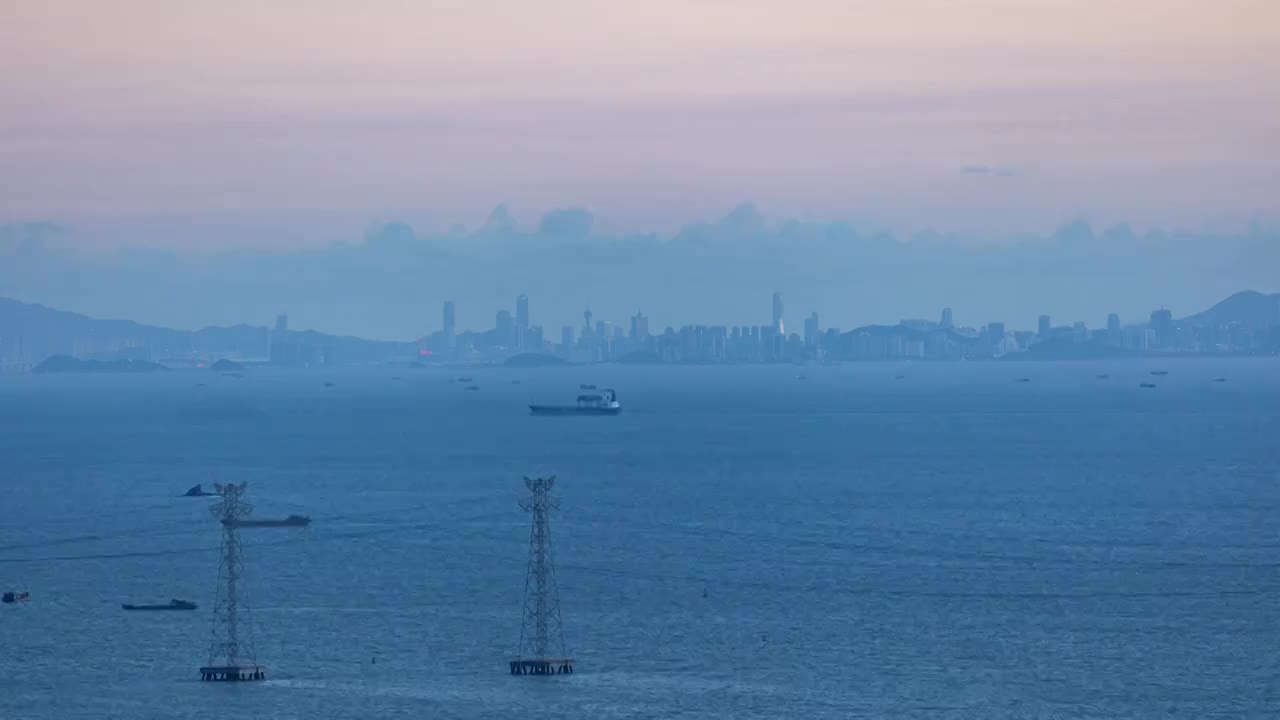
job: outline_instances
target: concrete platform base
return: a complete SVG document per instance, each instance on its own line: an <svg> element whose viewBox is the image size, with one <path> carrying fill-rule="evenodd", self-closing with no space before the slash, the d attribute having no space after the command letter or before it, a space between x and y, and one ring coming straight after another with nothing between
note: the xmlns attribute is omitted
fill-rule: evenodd
<svg viewBox="0 0 1280 720"><path fill-rule="evenodd" d="M509 661L511 675L547 675L570 674L574 672L572 659L564 658L555 659L551 658L540 658L536 659L518 659Z"/></svg>
<svg viewBox="0 0 1280 720"><path fill-rule="evenodd" d="M234 665L232 666L215 666L201 667L199 671L202 681L258 681L266 679L266 667L259 665Z"/></svg>

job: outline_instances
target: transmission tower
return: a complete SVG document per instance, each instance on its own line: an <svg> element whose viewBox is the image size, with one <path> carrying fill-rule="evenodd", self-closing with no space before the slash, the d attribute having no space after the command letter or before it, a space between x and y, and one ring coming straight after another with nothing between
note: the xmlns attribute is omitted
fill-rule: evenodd
<svg viewBox="0 0 1280 720"><path fill-rule="evenodd" d="M264 680L266 668L257 664L247 605L240 596L238 585L244 570L242 547L239 536L238 521L252 512L252 506L242 499L248 487L246 482L238 484L215 484L216 494L221 497L221 502L211 508L212 515L219 520L222 527L220 562L214 609L214 617L208 664L200 668L201 680Z"/></svg>
<svg viewBox="0 0 1280 720"><path fill-rule="evenodd" d="M553 560L549 519L549 512L559 507L558 500L549 494L557 478L553 476L546 478L523 478L532 495L519 501L521 508L532 514L532 519L524 604L518 657L509 663L512 675L545 675L573 673L573 659L566 657Z"/></svg>

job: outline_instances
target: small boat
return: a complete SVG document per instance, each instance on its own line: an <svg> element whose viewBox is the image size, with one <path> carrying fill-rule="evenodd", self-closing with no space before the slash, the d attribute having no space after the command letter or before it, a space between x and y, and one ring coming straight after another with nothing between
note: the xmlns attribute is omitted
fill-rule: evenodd
<svg viewBox="0 0 1280 720"><path fill-rule="evenodd" d="M18 602L26 602L29 600L30 596L29 592L16 593L12 591L6 591L0 597L0 602L7 604L12 604Z"/></svg>
<svg viewBox="0 0 1280 720"><path fill-rule="evenodd" d="M469 377L460 377L456 379L459 382L463 382L468 383L473 382L473 379Z"/></svg>
<svg viewBox="0 0 1280 720"><path fill-rule="evenodd" d="M593 384L580 384L578 389L585 390L596 390L597 386Z"/></svg>
<svg viewBox="0 0 1280 720"><path fill-rule="evenodd" d="M606 388L601 394L587 395L579 395L575 405L542 405L530 404L530 412L534 415L618 415L622 410L615 391Z"/></svg>
<svg viewBox="0 0 1280 720"><path fill-rule="evenodd" d="M1108 379L1111 377L1107 374L1100 374L1095 376L1097 378L1095 379L1104 380Z"/></svg>
<svg viewBox="0 0 1280 720"><path fill-rule="evenodd" d="M1151 375L1156 376L1165 376L1169 374L1168 371L1162 370L1155 370L1151 371Z"/></svg>
<svg viewBox="0 0 1280 720"><path fill-rule="evenodd" d="M466 391L477 391L480 389L479 386L474 385L470 385L466 387L463 389Z"/></svg>
<svg viewBox="0 0 1280 720"><path fill-rule="evenodd" d="M511 383L516 385L521 384L521 381L519 380L512 380Z"/></svg>
<svg viewBox="0 0 1280 720"><path fill-rule="evenodd" d="M1029 378L1023 377L1025 378L1019 378L1015 381L1017 382L1022 383L1027 383L1031 381L1030 378Z"/></svg>
<svg viewBox="0 0 1280 720"><path fill-rule="evenodd" d="M255 520L251 519L229 520L225 519L221 521L224 526L242 528L266 528L289 527L305 527L312 521L309 517L294 514L284 519L269 519Z"/></svg>
<svg viewBox="0 0 1280 720"><path fill-rule="evenodd" d="M203 489L201 484L197 484L184 493L183 497L193 497L212 496L216 494Z"/></svg>
<svg viewBox="0 0 1280 720"><path fill-rule="evenodd" d="M176 599L172 599L168 604L145 605L122 604L122 609L127 610L194 610L198 607L196 603L184 600Z"/></svg>
<svg viewBox="0 0 1280 720"><path fill-rule="evenodd" d="M323 384L324 387L334 387L335 385L333 382L329 381L325 381Z"/></svg>
<svg viewBox="0 0 1280 720"><path fill-rule="evenodd" d="M1224 377L1214 378L1213 382L1218 383L1224 383L1228 380Z"/></svg>
<svg viewBox="0 0 1280 720"><path fill-rule="evenodd" d="M1141 383L1140 386L1142 388L1146 388L1148 389L1157 387L1157 385L1152 383Z"/></svg>
<svg viewBox="0 0 1280 720"><path fill-rule="evenodd" d="M900 380L905 379L906 376L904 375L896 375L895 378L895 380Z"/></svg>

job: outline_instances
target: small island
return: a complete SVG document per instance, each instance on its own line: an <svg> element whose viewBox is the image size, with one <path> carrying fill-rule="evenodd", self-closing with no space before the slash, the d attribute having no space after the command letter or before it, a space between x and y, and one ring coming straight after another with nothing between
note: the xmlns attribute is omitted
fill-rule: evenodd
<svg viewBox="0 0 1280 720"><path fill-rule="evenodd" d="M239 372L244 370L245 366L241 363L226 359L219 359L210 366L210 369L217 372Z"/></svg>
<svg viewBox="0 0 1280 720"><path fill-rule="evenodd" d="M112 361L82 360L64 355L54 355L45 360L30 371L35 374L82 373L146 373L167 370L165 366L151 362L139 360L116 360Z"/></svg>

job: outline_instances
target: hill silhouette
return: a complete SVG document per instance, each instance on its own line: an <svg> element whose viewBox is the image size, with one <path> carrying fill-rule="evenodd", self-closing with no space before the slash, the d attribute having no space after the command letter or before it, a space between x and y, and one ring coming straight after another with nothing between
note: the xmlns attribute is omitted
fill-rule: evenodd
<svg viewBox="0 0 1280 720"><path fill-rule="evenodd" d="M1250 290L1235 293L1206 310L1181 320L1180 324L1193 326L1208 325L1226 325L1232 323L1238 323L1253 329L1266 329L1280 324L1280 293L1268 294Z"/></svg>

